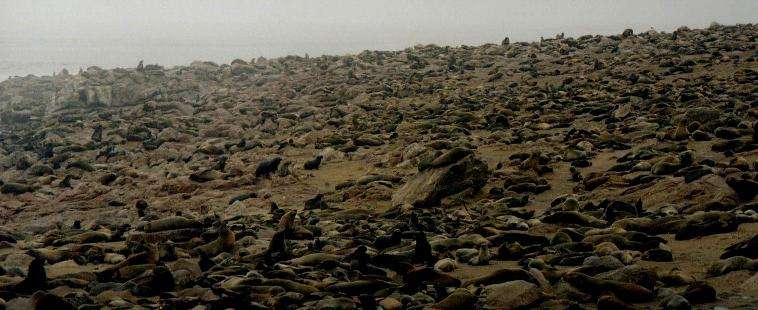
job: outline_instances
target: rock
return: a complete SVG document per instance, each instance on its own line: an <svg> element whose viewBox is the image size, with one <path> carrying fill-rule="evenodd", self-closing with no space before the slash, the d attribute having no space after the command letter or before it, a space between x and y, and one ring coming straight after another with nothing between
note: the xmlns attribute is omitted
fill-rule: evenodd
<svg viewBox="0 0 758 310"><path fill-rule="evenodd" d="M0 188L0 193L18 195L29 192L33 192L35 190L30 186L26 185L17 183L7 182L1 185Z"/></svg>
<svg viewBox="0 0 758 310"><path fill-rule="evenodd" d="M477 301L477 297L469 291L462 288L458 288L449 295L444 299L437 303L431 306L430 308L443 310L466 309L475 306Z"/></svg>
<svg viewBox="0 0 758 310"><path fill-rule="evenodd" d="M328 298L320 300L316 304L316 309L323 310L346 310L355 309L356 306L351 299L347 298Z"/></svg>
<svg viewBox="0 0 758 310"><path fill-rule="evenodd" d="M496 284L488 285L484 287L483 294L485 297L485 306L497 309L515 309L524 308L536 305L543 298L543 291L534 284L521 280L517 280Z"/></svg>
<svg viewBox="0 0 758 310"><path fill-rule="evenodd" d="M379 303L379 304L383 309L388 310L399 310L403 308L403 304L398 300L394 298L390 297L389 297L382 299Z"/></svg>
<svg viewBox="0 0 758 310"><path fill-rule="evenodd" d="M439 204L440 200L451 195L456 194L468 189L475 191L481 190L488 178L489 172L485 163L473 156L468 156L453 163L446 166L434 168L421 172L414 176L392 195L392 200L393 204L402 204L407 203L419 207L430 207Z"/></svg>
<svg viewBox="0 0 758 310"><path fill-rule="evenodd" d="M688 110L685 115L688 121L695 121L701 123L706 123L722 116L722 112L718 110L713 108L703 107L695 107Z"/></svg>
<svg viewBox="0 0 758 310"><path fill-rule="evenodd" d="M692 309L692 307L688 300L680 295L673 295L665 300L660 305L663 309L670 310L688 310Z"/></svg>

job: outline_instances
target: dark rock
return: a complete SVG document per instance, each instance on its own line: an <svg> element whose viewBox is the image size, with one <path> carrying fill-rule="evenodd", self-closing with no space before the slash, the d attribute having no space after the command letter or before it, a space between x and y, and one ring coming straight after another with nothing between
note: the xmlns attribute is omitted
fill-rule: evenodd
<svg viewBox="0 0 758 310"><path fill-rule="evenodd" d="M420 172L393 194L392 200L394 204L398 204L407 203L419 207L428 207L436 205L445 197L456 194L468 189L475 191L480 190L486 183L489 176L489 172L485 163L471 155L456 162L443 167L433 168Z"/></svg>

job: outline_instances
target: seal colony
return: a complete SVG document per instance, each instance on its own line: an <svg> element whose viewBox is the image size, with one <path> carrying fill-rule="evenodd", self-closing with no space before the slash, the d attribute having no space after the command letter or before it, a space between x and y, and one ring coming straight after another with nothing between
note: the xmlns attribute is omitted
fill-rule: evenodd
<svg viewBox="0 0 758 310"><path fill-rule="evenodd" d="M397 51L365 51L356 55L243 60L222 65L206 62L171 68L140 63L137 68L104 70L93 66L74 75L64 71L52 77L16 77L0 83L0 297L5 308L67 309L124 308L207 309L492 309L539 308L604 309L724 307L740 308L758 305L758 174L757 25L715 26L705 29L681 28L672 33L624 31L621 35L543 38L540 42L451 47L424 45Z"/></svg>

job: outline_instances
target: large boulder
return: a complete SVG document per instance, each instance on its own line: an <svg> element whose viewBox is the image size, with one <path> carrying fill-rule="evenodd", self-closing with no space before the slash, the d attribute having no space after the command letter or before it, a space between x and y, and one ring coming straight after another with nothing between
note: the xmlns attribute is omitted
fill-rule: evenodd
<svg viewBox="0 0 758 310"><path fill-rule="evenodd" d="M112 87L107 85L101 86L94 86L86 89L86 100L88 105L97 104L101 104L107 106L112 105Z"/></svg>
<svg viewBox="0 0 758 310"><path fill-rule="evenodd" d="M517 309L529 307L539 303L543 296L542 289L531 283L521 280L507 282L489 285L484 288L483 293L485 297L485 309Z"/></svg>
<svg viewBox="0 0 758 310"><path fill-rule="evenodd" d="M717 119L722 116L723 112L713 108L707 107L695 107L687 110L686 115L687 120L691 122L696 121L702 123L706 123L715 119Z"/></svg>
<svg viewBox="0 0 758 310"><path fill-rule="evenodd" d="M443 198L456 194L468 189L475 191L480 190L486 183L489 176L489 171L485 163L471 154L456 161L447 163L446 165L435 165L428 169L420 172L417 174L392 195L392 200L395 205L402 204L410 204L417 207L426 207L438 205Z"/></svg>

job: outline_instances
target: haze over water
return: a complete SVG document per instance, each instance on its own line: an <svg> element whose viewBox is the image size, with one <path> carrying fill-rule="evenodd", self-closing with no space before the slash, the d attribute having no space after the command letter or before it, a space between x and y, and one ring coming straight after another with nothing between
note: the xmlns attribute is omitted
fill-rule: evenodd
<svg viewBox="0 0 758 310"><path fill-rule="evenodd" d="M626 1L555 0L447 1L442 0L414 1L355 1L351 0L283 1L22 1L0 0L0 81L15 75L48 75L66 68L73 73L89 66L108 68L136 66L139 60L166 66L187 65L194 60L208 60L225 64L236 58L248 60L261 56L310 55L358 53L364 50L397 50L418 44L459 45L478 45L486 43L499 43L506 35L513 41L537 41L540 36L551 37L562 32L569 36L621 33L627 27L639 32L652 29L670 32L681 26L704 28L712 22L727 24L758 22L758 0L648 0Z"/></svg>

